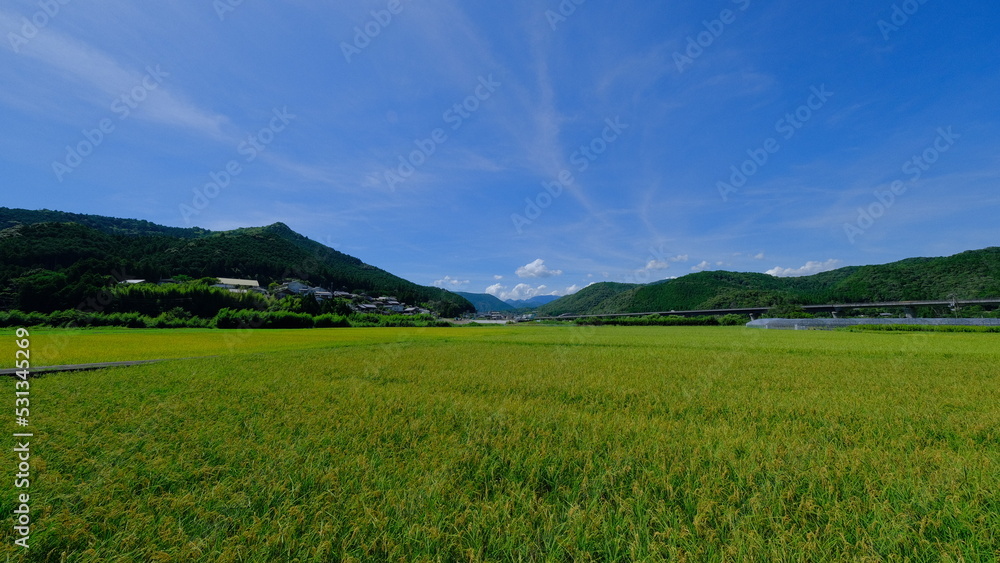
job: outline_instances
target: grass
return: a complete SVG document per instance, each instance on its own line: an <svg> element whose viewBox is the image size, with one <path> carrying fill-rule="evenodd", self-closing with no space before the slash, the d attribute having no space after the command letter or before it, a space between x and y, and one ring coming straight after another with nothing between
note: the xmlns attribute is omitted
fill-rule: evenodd
<svg viewBox="0 0 1000 563"><path fill-rule="evenodd" d="M851 330L861 332L865 331L872 332L882 331L895 332L964 332L987 333L1000 333L1000 326L975 326L953 325L915 325L899 324L897 325L859 325L845 328L841 330Z"/></svg>
<svg viewBox="0 0 1000 563"><path fill-rule="evenodd" d="M244 354L258 354L283 351L318 349L358 345L368 346L398 340L397 332L391 329L230 330L202 329L142 329L112 328L67 330L41 327L30 329L35 366L118 361L202 357L220 355L225 357ZM14 332L0 330L0 335Z"/></svg>
<svg viewBox="0 0 1000 563"><path fill-rule="evenodd" d="M741 328L499 327L487 329L345 329L253 332L225 341L217 331L57 331L33 333L32 349L52 348L52 363L208 355L219 357L44 377L32 381L34 528L29 560L45 561L996 561L1000 554L1000 354L993 334L880 333L767 331ZM15 489L7 478L0 510L9 537ZM10 539L0 549L14 560L25 555Z"/></svg>

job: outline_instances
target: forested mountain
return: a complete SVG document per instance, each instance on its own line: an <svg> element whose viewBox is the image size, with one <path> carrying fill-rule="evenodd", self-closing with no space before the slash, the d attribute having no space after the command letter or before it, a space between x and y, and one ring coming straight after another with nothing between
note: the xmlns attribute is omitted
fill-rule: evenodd
<svg viewBox="0 0 1000 563"><path fill-rule="evenodd" d="M473 304L477 312L506 311L515 309L511 305L490 294L481 294L461 292L454 293L464 298Z"/></svg>
<svg viewBox="0 0 1000 563"><path fill-rule="evenodd" d="M515 309L532 309L559 299L559 296L549 295L540 295L528 299L518 300L510 299L503 301Z"/></svg>
<svg viewBox="0 0 1000 563"><path fill-rule="evenodd" d="M438 288L420 286L297 234L284 224L222 232L164 227L141 221L44 211L40 212L0 209L0 223L6 227L0 231L0 308L9 309L48 311L76 308L81 302L125 278L140 278L155 281L173 276L246 278L257 280L263 286L286 279L300 279L328 289L397 297L402 302L423 306L447 316L474 311L474 306L461 297ZM48 218L68 219L72 222L43 222Z"/></svg>
<svg viewBox="0 0 1000 563"><path fill-rule="evenodd" d="M655 312L748 307L912 300L932 300L990 298L1000 298L1000 246L938 258L914 258L883 265L843 268L810 276L790 278L778 278L766 274L719 271L703 272L645 285L598 283L539 308L537 313L546 315Z"/></svg>
<svg viewBox="0 0 1000 563"><path fill-rule="evenodd" d="M578 314L582 311L589 313L609 313L620 312L621 306L616 302L616 298L642 286L634 284L611 282L599 282L591 285L571 295L566 296L542 306L537 309L535 314L557 316L563 314Z"/></svg>
<svg viewBox="0 0 1000 563"><path fill-rule="evenodd" d="M423 306L447 316L474 311L476 306L460 294L418 285L304 237L283 224L221 232L160 226L146 221L57 212L0 208L0 308L47 312L75 308L127 277L154 280L176 276L189 278L227 277L255 279L263 286L286 279L300 279L328 289L397 297L402 302ZM843 268L807 277L779 278L763 274L719 271L703 272L645 285L602 282L537 308L542 315L636 312L883 301L962 298L1000 298L1000 248L994 247L941 258L914 258L884 265ZM479 305L492 310L505 310L498 301ZM106 304L110 311L123 304Z"/></svg>
<svg viewBox="0 0 1000 563"><path fill-rule="evenodd" d="M192 228L167 227L143 220L115 218L95 215L81 214L49 210L34 210L0 207L0 231L19 225L32 225L42 223L74 223L90 227L108 234L129 235L161 235L189 239L211 235L212 231L207 230L196 227Z"/></svg>

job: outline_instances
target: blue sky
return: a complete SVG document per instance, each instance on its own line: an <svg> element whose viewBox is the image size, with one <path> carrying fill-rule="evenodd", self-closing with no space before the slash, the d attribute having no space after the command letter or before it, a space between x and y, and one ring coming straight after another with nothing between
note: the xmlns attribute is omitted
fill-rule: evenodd
<svg viewBox="0 0 1000 563"><path fill-rule="evenodd" d="M1000 8L995 2L963 0L802 2L753 0L601 2L597 0L462 2L455 0L385 0L350 2L200 0L160 3L72 0L11 0L0 6L0 94L2 205L140 218L168 225L222 229L285 222L298 232L418 283L513 298L572 292L597 281L648 282L712 268L796 276L841 266L884 263L912 256L940 256L999 244L996 219L1000 200L1000 40L995 30Z"/></svg>

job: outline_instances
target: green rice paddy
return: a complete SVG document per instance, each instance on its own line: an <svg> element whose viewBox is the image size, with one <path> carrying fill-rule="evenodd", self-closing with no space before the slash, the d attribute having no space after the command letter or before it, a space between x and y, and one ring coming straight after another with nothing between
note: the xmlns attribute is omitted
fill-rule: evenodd
<svg viewBox="0 0 1000 563"><path fill-rule="evenodd" d="M31 381L32 529L29 551L13 545L16 461L9 448L0 504L4 540L0 554L16 561L994 561L1000 556L1000 344L996 334L769 331L741 328L573 327L520 326L436 329L322 329L293 331L147 330L32 331L33 365L162 358L189 358L142 366L43 376ZM14 331L2 331L9 361L14 362ZM6 379L5 386L13 433L14 383Z"/></svg>

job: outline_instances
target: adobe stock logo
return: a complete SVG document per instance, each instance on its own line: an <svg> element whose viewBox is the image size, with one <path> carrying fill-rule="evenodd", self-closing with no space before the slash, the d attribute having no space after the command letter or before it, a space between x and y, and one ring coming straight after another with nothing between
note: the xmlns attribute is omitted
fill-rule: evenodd
<svg viewBox="0 0 1000 563"><path fill-rule="evenodd" d="M220 21L224 21L227 15L236 11L236 9L243 5L245 0L215 0L213 3L213 7Z"/></svg>
<svg viewBox="0 0 1000 563"><path fill-rule="evenodd" d="M545 16L552 30L555 31L558 25L568 20L568 18L576 13L578 7L585 3L587 0L562 0L557 7L558 12L550 9L545 12Z"/></svg>
<svg viewBox="0 0 1000 563"><path fill-rule="evenodd" d="M756 174L770 161L771 156L779 152L782 147L776 138L772 137L763 141L761 147L748 149L746 152L749 158L738 165L731 166L728 181L718 181L716 187L724 202L728 202L730 194L736 193ZM797 108L794 112L790 112L776 122L774 130L786 140L791 140L804 125L819 111L825 106L834 93L827 91L825 84L818 87L812 86L810 95L802 105Z"/></svg>
<svg viewBox="0 0 1000 563"><path fill-rule="evenodd" d="M182 218L190 226L192 217L199 215L216 198L245 170L238 160L232 159L227 162L221 170L208 173L211 182L204 184L202 188L193 188L193 196L190 205L181 203L178 208ZM237 153L245 157L244 162L249 165L258 158L276 138L277 134L285 130L292 121L296 119L296 115L289 113L286 106L281 109L272 108L272 117L266 126L260 129L254 134L248 135L236 148Z"/></svg>
<svg viewBox="0 0 1000 563"><path fill-rule="evenodd" d="M876 189L873 193L876 200L866 207L858 207L858 216L855 223L844 223L843 228L849 242L854 245L858 236L868 231L897 201L897 197L906 193L911 186L915 185L926 172L930 170L933 165L939 161L942 155L950 150L961 136L953 132L953 127L936 129L938 134L933 143L918 155L914 155L902 165L901 172L909 177L908 181L898 180L891 183L888 190L883 191Z"/></svg>
<svg viewBox="0 0 1000 563"><path fill-rule="evenodd" d="M370 12L372 18L362 26L355 26L353 40L350 44L344 40L339 44L345 60L349 65L352 61L352 57L361 54L363 50L370 46L373 40L381 35L382 31L394 21L394 16L398 15L403 11L404 7L400 0L389 0L385 9Z"/></svg>
<svg viewBox="0 0 1000 563"><path fill-rule="evenodd" d="M534 198L525 198L524 215L515 213L511 215L511 219L518 234L523 234L524 227L530 225L541 216L544 210L551 206L556 199L561 196L565 189L574 183L575 179L569 170L564 169L559 172L555 180L547 182L542 182L542 188ZM579 173L584 172L621 137L624 131L628 129L631 125L622 122L620 116L613 119L607 118L604 122L606 126L600 135L594 137L588 144L582 145L570 156L570 161Z"/></svg>
<svg viewBox="0 0 1000 563"><path fill-rule="evenodd" d="M723 9L716 20L704 20L702 24L705 30L693 36L688 36L684 52L675 51L672 57L679 72L683 73L689 67L694 64L695 60L704 54L705 50L712 46L724 33L728 26L735 22L740 12L745 12L751 4L751 0L732 0L733 3L738 5L739 13L729 9Z"/></svg>
<svg viewBox="0 0 1000 563"><path fill-rule="evenodd" d="M900 4L893 4L891 16L888 21L881 19L877 22L880 31L885 41L888 41L891 33L899 30L910 22L912 18L928 0L906 0Z"/></svg>
<svg viewBox="0 0 1000 563"><path fill-rule="evenodd" d="M20 48L36 37L42 29L46 27L50 22L60 14L62 6L69 4L71 0L42 0L37 3L40 9L32 15L30 19L25 17L21 21L20 33L11 32L7 34L12 50L16 53L20 54Z"/></svg>
<svg viewBox="0 0 1000 563"><path fill-rule="evenodd" d="M397 186L403 183L416 173L417 169L425 164L449 138L444 128L434 128L427 138L414 140L415 149L410 151L408 155L398 154L398 164L395 168L386 170L382 175L391 192L395 192ZM442 113L442 119L446 124L450 124L452 132L458 131L496 92L503 84L494 79L492 73L485 77L480 74L477 85L472 93L463 100L454 104Z"/></svg>
<svg viewBox="0 0 1000 563"><path fill-rule="evenodd" d="M75 144L65 146L66 154L62 161L53 161L51 165L54 174L59 182L63 181L66 175L76 170L116 129L116 123L110 118L104 118L97 123L95 128L82 130L83 139ZM113 99L110 105L110 111L118 116L119 121L125 121L149 96L150 92L156 90L170 74L162 70L158 64L156 67L146 66L147 73L135 87Z"/></svg>

